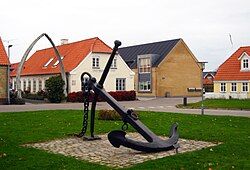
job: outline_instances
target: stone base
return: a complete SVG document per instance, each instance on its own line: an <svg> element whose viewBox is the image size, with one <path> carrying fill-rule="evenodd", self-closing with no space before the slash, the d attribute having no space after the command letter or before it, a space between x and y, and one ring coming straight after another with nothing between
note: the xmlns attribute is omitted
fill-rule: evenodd
<svg viewBox="0 0 250 170"><path fill-rule="evenodd" d="M123 147L117 148L113 147L109 142L107 138L107 134L99 136L103 139L101 140L87 141L83 141L81 138L73 137L65 139L55 140L42 143L27 144L23 146L29 147L33 147L39 149L45 150L50 152L58 154L62 154L66 156L71 156L81 160L85 160L90 162L97 163L111 167L116 168L120 168L129 167L142 162L150 160L153 160L173 155L180 153L189 152L199 150L204 148L218 145L218 143L214 143L201 141L189 140L183 139L179 139L180 148L178 149L178 153L175 152L175 150L159 152L157 153L146 153L138 151ZM125 135L136 140L145 141L142 136L137 133L129 133Z"/></svg>

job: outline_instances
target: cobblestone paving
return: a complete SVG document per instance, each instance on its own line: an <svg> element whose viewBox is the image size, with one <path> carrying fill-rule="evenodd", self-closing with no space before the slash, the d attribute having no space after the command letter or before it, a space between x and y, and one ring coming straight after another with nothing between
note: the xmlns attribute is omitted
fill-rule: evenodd
<svg viewBox="0 0 250 170"><path fill-rule="evenodd" d="M107 138L107 134L99 136L103 139L102 140L88 141L83 141L82 139L74 137L69 138L50 141L42 143L27 144L23 146L29 147L33 147L39 149L45 150L50 152L58 154L62 154L66 156L71 156L81 160L85 160L91 162L100 164L115 168L120 168L132 166L136 164L144 162L144 161L153 160L176 154L175 150L161 152L155 153L145 153L127 148L123 147L117 148L113 147L109 142ZM179 153L189 152L202 149L202 148L211 147L219 144L209 142L189 140L183 139L179 139L180 148L178 150ZM130 137L136 140L146 141L139 134L135 133L128 133L126 136Z"/></svg>

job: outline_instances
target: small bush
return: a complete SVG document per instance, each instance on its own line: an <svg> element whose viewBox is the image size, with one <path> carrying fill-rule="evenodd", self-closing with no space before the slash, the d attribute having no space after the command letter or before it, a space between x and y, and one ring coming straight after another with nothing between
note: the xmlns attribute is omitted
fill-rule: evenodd
<svg viewBox="0 0 250 170"><path fill-rule="evenodd" d="M34 100L44 100L45 97L37 94L27 94L22 97L24 98Z"/></svg>
<svg viewBox="0 0 250 170"><path fill-rule="evenodd" d="M50 77L48 80L47 79L45 84L47 96L48 100L52 103L60 103L65 97L63 88L64 86L64 82L61 77L62 76L53 76L55 77Z"/></svg>
<svg viewBox="0 0 250 170"><path fill-rule="evenodd" d="M100 110L98 113L98 119L101 120L121 120L121 116L114 110Z"/></svg>
<svg viewBox="0 0 250 170"><path fill-rule="evenodd" d="M15 99L11 99L10 102L12 104L20 105L24 105L25 104L25 100L22 98L13 98Z"/></svg>
<svg viewBox="0 0 250 170"><path fill-rule="evenodd" d="M15 105L13 104L21 105L25 104L25 100L21 98L22 99L18 98L17 97L17 91L12 91L14 90L10 91L10 104L11 104Z"/></svg>
<svg viewBox="0 0 250 170"><path fill-rule="evenodd" d="M67 97L67 101L70 102L80 102L76 100L79 98L77 97L77 93L75 92L71 92L73 93L69 93Z"/></svg>
<svg viewBox="0 0 250 170"><path fill-rule="evenodd" d="M43 96L45 98L47 95L45 91L43 90L41 90L36 93L38 96Z"/></svg>

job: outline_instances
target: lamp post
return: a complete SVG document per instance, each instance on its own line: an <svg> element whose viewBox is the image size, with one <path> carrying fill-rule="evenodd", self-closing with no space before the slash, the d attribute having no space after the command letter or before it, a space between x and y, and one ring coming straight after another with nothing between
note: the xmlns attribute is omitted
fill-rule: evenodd
<svg viewBox="0 0 250 170"><path fill-rule="evenodd" d="M202 98L201 103L201 114L204 115L204 106L203 102L204 98L204 94L203 79L203 72L205 68L205 64L208 62L198 62L199 66L200 64L201 72L201 100Z"/></svg>
<svg viewBox="0 0 250 170"><path fill-rule="evenodd" d="M10 74L10 65L8 65L7 68L7 103L10 104L10 93L9 88ZM10 48L14 45L8 45L8 57L10 60Z"/></svg>

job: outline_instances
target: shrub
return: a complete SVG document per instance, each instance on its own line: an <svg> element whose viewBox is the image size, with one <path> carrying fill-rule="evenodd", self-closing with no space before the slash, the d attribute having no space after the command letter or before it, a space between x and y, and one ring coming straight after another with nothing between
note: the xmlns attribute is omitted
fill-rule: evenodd
<svg viewBox="0 0 250 170"><path fill-rule="evenodd" d="M117 91L114 92L112 91L108 93L118 101L131 101L136 100L136 93L133 89L132 91Z"/></svg>
<svg viewBox="0 0 250 170"><path fill-rule="evenodd" d="M51 77L47 80L46 80L45 84L47 96L48 100L52 103L60 103L65 97L63 88L64 84L64 82L60 76L55 76Z"/></svg>
<svg viewBox="0 0 250 170"><path fill-rule="evenodd" d="M34 100L44 100L45 97L37 94L27 94L23 96L24 98Z"/></svg>
<svg viewBox="0 0 250 170"><path fill-rule="evenodd" d="M80 102L76 100L79 98L77 97L77 93L75 92L71 92L73 93L69 93L67 97L67 101L70 102Z"/></svg>
<svg viewBox="0 0 250 170"><path fill-rule="evenodd" d="M45 98L47 94L46 93L44 90L41 90L37 92L38 97L39 96L43 96Z"/></svg>
<svg viewBox="0 0 250 170"><path fill-rule="evenodd" d="M14 104L21 105L25 104L25 100L21 98L22 99L18 98L17 97L17 91L12 90L11 92L10 90L10 104Z"/></svg>
<svg viewBox="0 0 250 170"><path fill-rule="evenodd" d="M24 105L25 104L25 100L22 98L14 98L10 100L10 103L13 104L20 105Z"/></svg>
<svg viewBox="0 0 250 170"><path fill-rule="evenodd" d="M108 93L118 101L131 101L136 100L136 95L135 91L120 91L112 92L112 91ZM70 102L83 102L84 95L85 94L81 91L77 92L73 92L68 94L67 101ZM89 99L89 101L92 101L94 96L91 92ZM105 101L99 97L98 96L98 101Z"/></svg>
<svg viewBox="0 0 250 170"><path fill-rule="evenodd" d="M101 120L120 120L122 119L120 115L114 110L100 110L98 113L98 119Z"/></svg>

